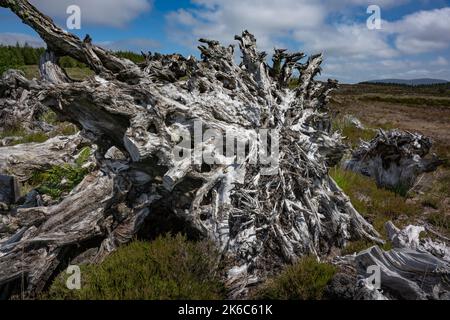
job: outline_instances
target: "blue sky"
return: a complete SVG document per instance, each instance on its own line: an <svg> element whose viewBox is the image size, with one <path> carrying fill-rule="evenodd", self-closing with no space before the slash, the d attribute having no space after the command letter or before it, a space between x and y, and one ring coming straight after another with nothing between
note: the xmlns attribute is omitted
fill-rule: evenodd
<svg viewBox="0 0 450 320"><path fill-rule="evenodd" d="M234 35L246 29L255 34L260 48L270 53L274 47L282 47L311 54L321 52L325 55L322 78L333 78L349 83L382 78L415 78L430 77L450 80L450 0L255 0L31 0L41 11L53 18L58 25L66 29L67 7L74 3L81 8L81 30L70 31L82 37L89 33L97 44L113 49L124 49L169 53L177 52L187 55L198 55L197 40L201 37L217 39L227 45L233 43ZM0 10L0 43L11 44L27 42L39 47L42 43L37 34L6 9ZM366 11L368 6L373 4L380 6L382 22L380 30L368 30L366 21L370 15Z"/></svg>

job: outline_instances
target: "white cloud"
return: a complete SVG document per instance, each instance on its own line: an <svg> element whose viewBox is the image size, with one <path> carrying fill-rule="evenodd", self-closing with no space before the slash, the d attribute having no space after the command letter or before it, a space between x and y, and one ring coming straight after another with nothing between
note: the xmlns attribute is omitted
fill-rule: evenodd
<svg viewBox="0 0 450 320"><path fill-rule="evenodd" d="M409 54L413 54L427 52L431 52L448 48L450 45L450 8L444 8L426 11L421 11L405 16L401 20L385 24L387 32L397 34L396 47L403 52Z"/></svg>
<svg viewBox="0 0 450 320"><path fill-rule="evenodd" d="M46 47L46 44L40 38L32 36L27 34L19 33L12 33L6 32L4 33L0 33L0 44L5 45L15 45L18 43L23 46L23 45L27 44L33 47Z"/></svg>
<svg viewBox="0 0 450 320"><path fill-rule="evenodd" d="M328 56L334 56L336 57L343 56L347 59L389 58L398 55L397 51L390 47L387 43L384 34L367 29L366 24L354 24L350 25L344 24L339 24L331 26L324 26L319 29L307 30L302 30L294 32L294 36L297 41L304 43L304 47L309 51L317 52L319 51L323 52Z"/></svg>
<svg viewBox="0 0 450 320"><path fill-rule="evenodd" d="M122 27L134 19L141 14L150 10L152 7L153 0L69 0L31 0L30 2L43 12L51 17L64 19L68 17L66 11L68 6L73 5L77 5L81 8L82 24L93 24L117 27Z"/></svg>
<svg viewBox="0 0 450 320"><path fill-rule="evenodd" d="M384 17L383 10L406 4L410 0L345 0L341 1L321 0L281 0L277 1L263 0L258 1L246 0L191 0L196 6L192 9L180 9L166 15L169 36L177 42L192 48L197 45L198 38L204 37L218 40L225 44L233 43L233 36L246 29L255 34L260 50L270 51L275 47L286 47L292 50L302 50L309 54L320 52L324 52L326 56L324 68L324 74L350 81L359 81L386 76L399 76L414 73L429 77L433 72L450 76L442 67L446 66L444 58L436 60L436 51L448 48L450 41L450 8L417 12L392 22L383 21L382 30L368 30L364 20L356 23L355 16L364 17L367 5L374 4L380 5ZM423 59L422 66L416 65L418 60L413 57L424 52L434 53Z"/></svg>
<svg viewBox="0 0 450 320"><path fill-rule="evenodd" d="M449 61L445 58L441 56L440 56L435 59L437 60L432 61L432 64L438 66L445 66L449 65Z"/></svg>
<svg viewBox="0 0 450 320"><path fill-rule="evenodd" d="M323 24L326 17L327 8L317 1L309 0L261 0L257 1L247 0L194 0L193 2L201 7L194 9L181 9L167 15L168 27L169 32L173 38L191 46L195 45L198 38L205 37L216 39L225 43L230 43L236 34L240 34L245 28L257 35L259 47L270 50L283 37L294 30L308 28L316 28Z"/></svg>
<svg viewBox="0 0 450 320"><path fill-rule="evenodd" d="M340 2L347 6L350 5L358 5L362 6L377 5L381 7L382 9L385 8L389 8L402 5L410 1L408 0L345 0Z"/></svg>
<svg viewBox="0 0 450 320"><path fill-rule="evenodd" d="M345 82L359 82L369 80L393 78L409 79L420 78L435 78L450 79L450 70L443 65L437 65L435 60L428 61L424 61L416 59L410 59L404 58L387 59L374 61L368 60L362 61L358 61L341 58L336 59L332 58L325 62L324 71L324 77L336 77Z"/></svg>
<svg viewBox="0 0 450 320"><path fill-rule="evenodd" d="M204 37L218 40L226 44L232 42L233 37L246 29L255 34L258 40L258 47L267 51L271 50L293 40L298 44L298 48L290 48L317 52L322 51L331 55L346 55L354 58L375 57L387 58L395 56L397 52L386 43L386 33L369 31L365 24L343 23L332 25L327 24L326 20L329 15L334 13L338 6L364 4L370 1L354 0L349 0L337 2L325 1L295 0L262 0L258 1L246 0L193 0L199 7L195 9L180 9L167 15L168 31L172 38L186 45L193 47L197 42L197 38ZM394 5L395 1L378 1L385 5Z"/></svg>

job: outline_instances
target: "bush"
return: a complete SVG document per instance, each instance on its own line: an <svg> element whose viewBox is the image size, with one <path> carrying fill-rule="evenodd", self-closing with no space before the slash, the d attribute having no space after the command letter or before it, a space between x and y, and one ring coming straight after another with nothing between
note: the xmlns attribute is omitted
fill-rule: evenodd
<svg viewBox="0 0 450 320"><path fill-rule="evenodd" d="M151 242L136 241L124 247L120 248L99 265L85 265L81 267L82 285L81 290L68 290L65 285L67 276L64 272L56 278L49 291L44 298L60 300L65 299L88 300L149 300L172 299L176 300L187 299L223 299L224 290L215 271L215 267L218 255L211 244L206 242L188 242L184 236L178 235L174 237L168 236L160 237Z"/></svg>
<svg viewBox="0 0 450 320"><path fill-rule="evenodd" d="M324 291L327 285L331 280L336 272L336 268L330 264L317 262L315 257L309 256L302 259L294 265L286 267L284 271L276 277L267 281L267 282L256 294L257 299L283 300L318 300L322 299Z"/></svg>
<svg viewBox="0 0 450 320"><path fill-rule="evenodd" d="M145 61L145 58L141 55L143 54L139 54L129 51L118 51L114 53L118 57L127 59L137 64Z"/></svg>

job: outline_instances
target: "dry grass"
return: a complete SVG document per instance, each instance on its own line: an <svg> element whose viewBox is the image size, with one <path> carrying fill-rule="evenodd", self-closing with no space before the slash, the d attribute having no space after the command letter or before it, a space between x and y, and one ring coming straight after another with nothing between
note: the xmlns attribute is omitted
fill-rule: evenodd
<svg viewBox="0 0 450 320"><path fill-rule="evenodd" d="M75 80L82 80L89 76L94 75L93 71L88 68L65 68L65 70L69 76L70 77ZM21 66L20 69L21 70L25 73L26 78L30 79L39 77L39 67L36 65L27 65L25 66Z"/></svg>
<svg viewBox="0 0 450 320"><path fill-rule="evenodd" d="M407 199L392 191L378 188L374 180L360 174L338 168L334 168L330 170L330 175L350 198L353 205L368 221L372 223L376 230L385 236L384 224L388 221L393 221L396 225L401 226L414 221L416 217L420 214L421 210L420 206L412 202L407 201Z"/></svg>
<svg viewBox="0 0 450 320"><path fill-rule="evenodd" d="M378 103L383 102L391 104L397 104L409 106L439 107L450 107L450 99L431 97L404 96L380 95L366 95L359 98L361 101L378 102Z"/></svg>

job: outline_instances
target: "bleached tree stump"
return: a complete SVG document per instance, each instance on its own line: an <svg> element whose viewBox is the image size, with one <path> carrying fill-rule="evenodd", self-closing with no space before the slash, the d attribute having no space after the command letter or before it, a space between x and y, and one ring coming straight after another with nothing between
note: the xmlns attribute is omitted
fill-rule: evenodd
<svg viewBox="0 0 450 320"><path fill-rule="evenodd" d="M332 133L326 100L337 84L334 80L323 83L313 80L320 70L323 55L314 55L302 62L304 54L277 50L273 58L275 66L271 67L266 63L266 53L257 51L255 37L247 31L236 37L242 53L242 64L234 63L234 46L224 47L216 41L201 39L201 60L179 56L147 55L145 64L138 65L92 44L89 35L84 41L62 30L25 0L0 0L0 5L9 8L40 35L47 44L49 52L41 60L42 79L31 87L23 78L20 84L29 87L42 103L63 118L76 124L98 144L97 159L102 170L86 179L65 201L53 207L25 209L14 223L20 227L14 234L4 234L0 241L0 286L4 286L24 275L27 279L27 292L31 295L42 290L65 258L70 256L74 246L95 238L100 246L98 257L103 257L122 243L130 240L143 224L145 218L162 210L180 219L199 235L213 241L221 251L227 272L225 276L232 298L244 297L249 287L265 279L283 266L309 253L320 257L328 254L332 247L341 247L349 240L364 238L380 242L378 233L359 214L328 174L328 169L340 160L345 148L339 135ZM181 160L175 155L181 150L179 144L188 135L193 136L197 124L204 130L212 129L223 136L231 132L248 149L243 160L237 162L236 154L222 155L215 148L215 139L191 143L183 151L209 152L216 164L196 163L194 155ZM67 55L87 64L97 75L78 83L70 80L57 64L57 57ZM262 130L269 130L269 146L278 143L279 158L273 171L268 175L268 165L253 160L261 146L258 137ZM119 149L127 159L107 159L102 156L112 147ZM291 89L289 84L295 69L299 72L299 83Z"/></svg>

